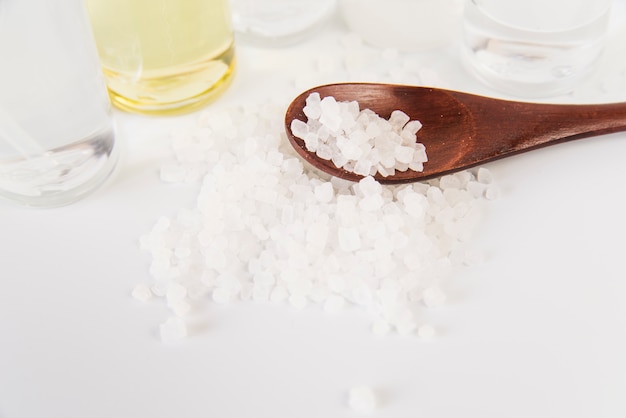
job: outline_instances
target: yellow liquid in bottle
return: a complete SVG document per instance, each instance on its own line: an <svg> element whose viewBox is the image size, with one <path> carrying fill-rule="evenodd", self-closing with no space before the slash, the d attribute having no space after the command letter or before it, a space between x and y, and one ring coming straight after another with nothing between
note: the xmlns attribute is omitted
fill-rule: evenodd
<svg viewBox="0 0 626 418"><path fill-rule="evenodd" d="M224 91L231 81L235 64L234 43L228 0L87 0L92 26L111 99L116 106L125 110L146 113L168 113L188 111L205 104Z"/></svg>

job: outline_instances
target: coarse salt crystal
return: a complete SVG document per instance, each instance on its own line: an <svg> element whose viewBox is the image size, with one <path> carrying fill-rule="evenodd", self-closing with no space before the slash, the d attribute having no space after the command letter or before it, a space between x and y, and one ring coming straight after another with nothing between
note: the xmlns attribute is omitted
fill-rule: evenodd
<svg viewBox="0 0 626 418"><path fill-rule="evenodd" d="M327 203L333 200L334 194L334 190L332 184L328 182L325 182L315 187L314 192L317 200L322 203Z"/></svg>
<svg viewBox="0 0 626 418"><path fill-rule="evenodd" d="M294 135L300 138L306 138L307 134L309 134L309 127L306 123L301 121L297 119L294 119L291 123L291 124L290 128Z"/></svg>
<svg viewBox="0 0 626 418"><path fill-rule="evenodd" d="M430 308L438 307L444 304L446 300L446 296L440 288L434 287L430 287L425 289L423 293L423 300L425 305Z"/></svg>
<svg viewBox="0 0 626 418"><path fill-rule="evenodd" d="M166 297L169 302L184 299L187 295L187 289L183 286L178 283L174 282L169 285L166 292Z"/></svg>
<svg viewBox="0 0 626 418"><path fill-rule="evenodd" d="M359 110L358 102L338 102L331 96L326 96L319 102L320 114L308 110L304 113L308 119L306 123L299 120L291 121L291 131L294 136L303 140L306 150L316 153L319 158L333 161L336 166L363 176L375 174L374 170L384 177L392 175L397 171L411 170L422 171L427 158L424 145L415 141L415 134L421 127L420 121L410 121L410 117L400 110L393 111L388 121L368 109ZM319 99L319 93L311 93L307 99L307 109L309 101L316 104Z"/></svg>
<svg viewBox="0 0 626 418"><path fill-rule="evenodd" d="M364 159L359 159L354 166L353 172L356 174L363 176L367 176L371 175L372 169L372 163L370 160ZM347 158L344 164L347 163Z"/></svg>
<svg viewBox="0 0 626 418"><path fill-rule="evenodd" d="M412 162L414 157L415 151L412 147L406 146L397 146L395 149L395 158L397 162L404 163L408 164Z"/></svg>
<svg viewBox="0 0 626 418"><path fill-rule="evenodd" d="M340 117L339 126L352 132L335 132L318 121L307 121L308 136L315 135L320 149L347 169L362 170L364 179L356 183L310 171L284 140L284 127L280 108L269 106L242 107L228 112L229 122L224 124L206 115L203 127L180 134L175 158L182 169L202 178L196 207L179 211L178 216L160 218L150 232L141 238L140 247L153 255L150 270L155 282L148 290L155 297L164 299L175 318L188 313L192 303L228 303L242 301L285 303L299 309L315 303L332 313L348 305L358 305L378 319L372 325L372 332L381 335L394 332L420 336L419 309L441 305L446 299L439 286L442 279L451 275L454 267L470 263L472 257L462 250L476 223L478 207L474 202L485 197L487 189L496 185L478 182L478 171L460 173L442 179L402 186L382 186L373 176L380 166L387 174L410 167L422 167L427 158L424 146L416 142L421 123L408 120L398 112L396 127L367 109L359 110L357 103L336 103ZM350 161L340 153L337 135L358 145L361 155L357 161ZM312 95L307 102L309 116L322 111L322 98ZM410 164L399 162L395 150L408 146L414 151ZM175 340L175 322L163 328L164 340ZM200 137L210 136L204 146ZM347 145L348 153L358 151ZM480 180L487 181L483 171Z"/></svg>
<svg viewBox="0 0 626 418"><path fill-rule="evenodd" d="M136 299L143 302L150 300L153 296L153 294L149 286L145 284L139 284L134 287L134 288L132 292L132 296Z"/></svg>
<svg viewBox="0 0 626 418"><path fill-rule="evenodd" d="M494 200L500 197L500 192L498 187L493 185L489 185L486 189L484 195L486 199L490 200Z"/></svg>
<svg viewBox="0 0 626 418"><path fill-rule="evenodd" d="M487 169L483 167L479 167L477 171L476 177L478 182L479 182L483 184L491 184L493 181L493 176L491 172Z"/></svg>
<svg viewBox="0 0 626 418"><path fill-rule="evenodd" d="M423 126L421 122L417 120L413 120L406 123L403 128L403 131L410 134L415 135L422 127Z"/></svg>
<svg viewBox="0 0 626 418"><path fill-rule="evenodd" d="M339 247L344 251L349 252L357 250L361 247L361 240L359 232L356 228L341 227L338 229L338 233Z"/></svg>
<svg viewBox="0 0 626 418"><path fill-rule="evenodd" d="M319 119L320 123L328 128L332 132L338 131L341 125L342 121L340 113L340 109L339 105L333 97L327 96L322 99L320 103L321 110L321 114Z"/></svg>
<svg viewBox="0 0 626 418"><path fill-rule="evenodd" d="M385 203L383 197L380 195L368 195L359 201L359 208L363 210L363 211L372 212L376 211L382 207Z"/></svg>
<svg viewBox="0 0 626 418"><path fill-rule="evenodd" d="M399 131L410 121L410 117L405 113L402 111L398 110L394 110L391 114L389 121L392 127Z"/></svg>
<svg viewBox="0 0 626 418"><path fill-rule="evenodd" d="M168 307L173 311L176 316L182 317L188 314L191 309L191 305L185 300L181 299L182 300L168 301Z"/></svg>

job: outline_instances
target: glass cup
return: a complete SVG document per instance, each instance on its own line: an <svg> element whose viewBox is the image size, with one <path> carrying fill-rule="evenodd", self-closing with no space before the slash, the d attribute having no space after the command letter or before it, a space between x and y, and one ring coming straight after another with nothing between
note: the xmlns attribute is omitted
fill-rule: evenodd
<svg viewBox="0 0 626 418"><path fill-rule="evenodd" d="M66 0L59 2L44 0L1 0L0 8L0 195L28 206L47 207L64 205L83 197L105 181L115 167L117 160L115 132L110 113L110 104L83 0Z"/></svg>
<svg viewBox="0 0 626 418"><path fill-rule="evenodd" d="M208 103L224 91L232 79L235 63L234 40L228 0L86 0L111 99L114 105L124 110L142 113L178 113L192 110Z"/></svg>
<svg viewBox="0 0 626 418"><path fill-rule="evenodd" d="M464 13L464 38L461 51L462 59L469 71L487 84L503 92L523 97L547 97L571 92L576 85L592 71L602 52L609 23L611 0L467 0Z"/></svg>
<svg viewBox="0 0 626 418"><path fill-rule="evenodd" d="M457 39L460 33L463 4L462 0L340 0L340 7L341 14L349 29L357 34L370 45L382 48L393 48L405 51L419 51L444 46Z"/></svg>
<svg viewBox="0 0 626 418"><path fill-rule="evenodd" d="M263 46L268 46L292 44L301 40L313 31L333 13L337 0L231 0L233 15L233 22L238 38L246 42Z"/></svg>

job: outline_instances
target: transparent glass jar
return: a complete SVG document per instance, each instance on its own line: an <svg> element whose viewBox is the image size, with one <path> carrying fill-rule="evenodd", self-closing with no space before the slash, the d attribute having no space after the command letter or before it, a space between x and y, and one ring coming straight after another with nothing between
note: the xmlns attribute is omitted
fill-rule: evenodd
<svg viewBox="0 0 626 418"><path fill-rule="evenodd" d="M393 48L404 51L416 51L429 49L446 45L459 37L461 32L463 0L341 0L339 8L343 19L350 30L356 33L366 42L374 46L384 48Z"/></svg>
<svg viewBox="0 0 626 418"><path fill-rule="evenodd" d="M44 0L1 0L0 5L0 126L0 195L28 206L49 207L68 204L88 194L107 179L115 167L118 154L114 127L110 112L110 104L83 0L66 0L59 2Z"/></svg>
<svg viewBox="0 0 626 418"><path fill-rule="evenodd" d="M264 46L286 45L300 41L320 26L334 12L336 5L336 0L231 0L233 12L233 22L238 38L246 42Z"/></svg>
<svg viewBox="0 0 626 418"><path fill-rule="evenodd" d="M186 112L202 106L219 96L231 82L235 65L234 38L228 0L86 0L95 36L112 102L118 107L128 111L157 114Z"/></svg>
<svg viewBox="0 0 626 418"><path fill-rule="evenodd" d="M486 84L502 92L521 97L533 98L554 96L569 93L595 69L604 50L611 14L612 0L526 0L522 3L516 0L467 0L464 17L464 39L461 50L462 60L469 72Z"/></svg>

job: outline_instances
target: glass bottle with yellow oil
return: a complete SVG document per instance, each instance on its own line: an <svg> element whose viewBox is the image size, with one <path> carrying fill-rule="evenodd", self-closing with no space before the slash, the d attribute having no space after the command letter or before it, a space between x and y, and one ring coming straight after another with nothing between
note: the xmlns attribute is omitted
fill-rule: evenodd
<svg viewBox="0 0 626 418"><path fill-rule="evenodd" d="M235 64L234 39L228 0L86 0L95 38L112 102L121 109L142 113L175 113L193 110L209 102L225 90L232 78Z"/></svg>

